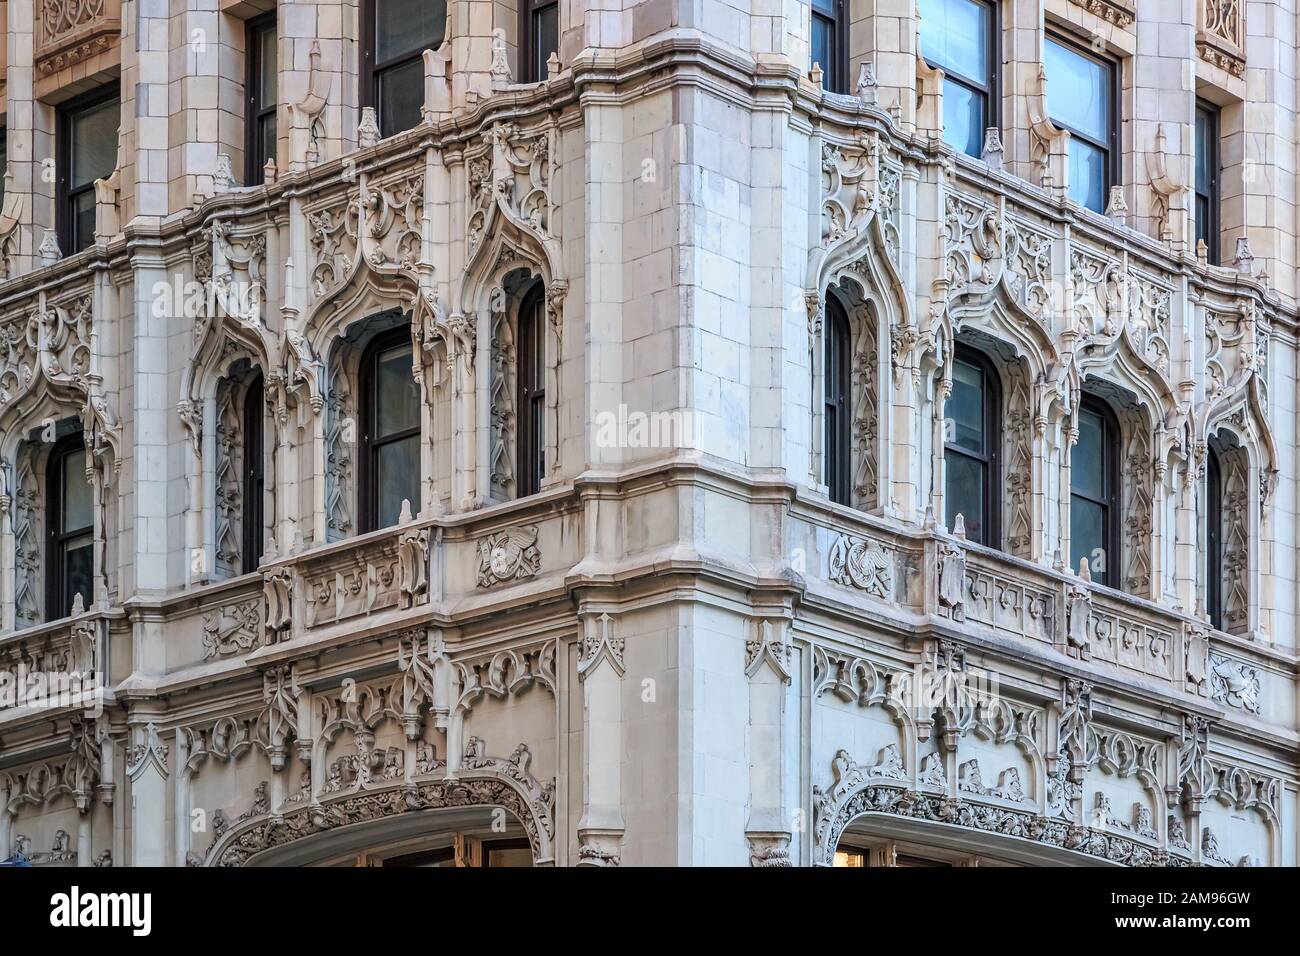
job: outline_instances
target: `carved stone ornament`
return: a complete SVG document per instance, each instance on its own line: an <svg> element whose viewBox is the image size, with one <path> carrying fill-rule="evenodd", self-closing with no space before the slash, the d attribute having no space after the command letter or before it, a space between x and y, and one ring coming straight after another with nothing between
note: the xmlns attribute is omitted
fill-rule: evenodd
<svg viewBox="0 0 1300 956"><path fill-rule="evenodd" d="M478 587L488 588L498 584L530 578L536 575L540 568L540 553L537 546L538 536L538 526L511 527L490 535L479 541Z"/></svg>
<svg viewBox="0 0 1300 956"><path fill-rule="evenodd" d="M1066 650L1072 656L1076 656L1084 660L1089 660L1091 656L1091 637L1090 633L1091 615L1091 597L1088 588L1073 584L1066 592Z"/></svg>
<svg viewBox="0 0 1300 956"><path fill-rule="evenodd" d="M578 673L582 679L599 664L601 660L608 660L618 675L622 676L625 670L624 663L625 640L614 635L612 617L607 613L603 613L596 619L586 621L586 631L579 650Z"/></svg>
<svg viewBox="0 0 1300 956"><path fill-rule="evenodd" d="M148 766L153 766L162 777L168 777L168 746L160 740L156 724L150 721L144 730L141 742L134 745L127 750L127 776L135 781Z"/></svg>
<svg viewBox="0 0 1300 956"><path fill-rule="evenodd" d="M1237 659L1211 653L1209 658L1210 664L1210 695L1213 700L1254 714L1260 714L1260 677L1257 668Z"/></svg>
<svg viewBox="0 0 1300 956"><path fill-rule="evenodd" d="M746 640L746 675L752 677L757 673L764 662L768 663L784 683L791 682L790 665L790 646L785 637L786 629L784 621L773 621L766 618L761 618L754 622L753 634Z"/></svg>
<svg viewBox="0 0 1300 956"><path fill-rule="evenodd" d="M838 534L832 547L829 560L829 577L834 582L860 590L879 598L888 600L893 597L895 579L893 549L873 539L862 539L843 534Z"/></svg>
<svg viewBox="0 0 1300 956"><path fill-rule="evenodd" d="M291 568L281 567L265 573L263 581L263 599L265 606L265 625L266 643L269 645L288 638L292 623L292 591L293 573Z"/></svg>
<svg viewBox="0 0 1300 956"><path fill-rule="evenodd" d="M966 577L965 550L956 544L944 541L940 543L938 551L938 599L941 608L946 608L953 621L960 622L965 619Z"/></svg>

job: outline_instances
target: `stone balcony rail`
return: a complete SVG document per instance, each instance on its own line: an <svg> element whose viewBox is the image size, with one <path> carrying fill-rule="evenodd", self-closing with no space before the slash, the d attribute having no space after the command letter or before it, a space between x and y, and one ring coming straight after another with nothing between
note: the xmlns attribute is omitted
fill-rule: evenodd
<svg viewBox="0 0 1300 956"><path fill-rule="evenodd" d="M70 716L85 712L99 712L111 690L109 623L112 613L94 610L57 621L0 636L0 726Z"/></svg>

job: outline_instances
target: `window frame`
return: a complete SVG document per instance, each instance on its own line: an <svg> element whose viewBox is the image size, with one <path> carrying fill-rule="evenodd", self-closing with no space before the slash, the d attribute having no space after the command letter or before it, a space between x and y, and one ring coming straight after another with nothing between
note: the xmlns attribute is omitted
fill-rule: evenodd
<svg viewBox="0 0 1300 956"><path fill-rule="evenodd" d="M1000 491L1002 484L1002 402L1003 396L1001 378L994 363L982 350L962 342L956 342L953 351L953 361L977 368L983 377L985 399L983 411L986 451L983 457L957 445L951 445L945 434L943 445L945 522L947 506L950 496L948 490L949 471L947 457L950 450L966 458L980 462L985 469L986 478L983 491L983 506L986 512L982 540L971 538L975 543L1002 551L1002 498Z"/></svg>
<svg viewBox="0 0 1300 956"><path fill-rule="evenodd" d="M1223 631L1223 545L1222 534L1223 500L1222 467L1218 452L1212 444L1208 444L1206 468L1206 595L1205 610L1211 626L1217 630Z"/></svg>
<svg viewBox="0 0 1300 956"><path fill-rule="evenodd" d="M1003 82L1001 58L1001 16L1002 12L998 0L969 0L988 9L990 30L986 49L989 65L989 74L986 80L989 88L981 89L971 77L952 71L935 63L926 56L925 61L931 69L942 71L945 78L982 95L984 100L985 121L982 127L980 139L981 147L975 158L982 158L983 144L987 129L996 127L1001 134L1003 108L1001 91Z"/></svg>
<svg viewBox="0 0 1300 956"><path fill-rule="evenodd" d="M384 122L380 106L379 87L381 75L407 65L414 60L422 60L423 48L381 64L376 63L376 19L378 11L378 0L362 0L360 7L361 14L360 45L361 62L360 67L360 107L374 107L381 140L388 137L383 133ZM449 21L451 16L450 3L444 2L444 27L442 43L446 43ZM387 135L396 135L407 130L397 130ZM422 102L424 89L422 84L421 93Z"/></svg>
<svg viewBox="0 0 1300 956"><path fill-rule="evenodd" d="M73 256L94 244L93 229L89 244L80 249L76 248L73 233L76 218L72 213L72 202L89 191L93 196L95 179L74 189L70 185L72 173L72 126L76 116L93 110L112 100L118 103L118 129L121 125L121 99L119 82L114 80L98 88L64 102L56 108L56 232L63 257Z"/></svg>
<svg viewBox="0 0 1300 956"><path fill-rule="evenodd" d="M358 532L363 534L393 526L380 524L377 481L379 449L421 434L423 409L414 426L376 439L375 434L379 403L375 396L377 363L382 353L404 345L411 350L413 369L414 353L409 324L404 324L374 335L363 350L359 368L358 381L360 397L358 415L361 425L358 443ZM418 510L422 506L418 500L411 500L412 509ZM416 475L417 495L421 477Z"/></svg>
<svg viewBox="0 0 1300 956"><path fill-rule="evenodd" d="M1210 127L1208 138L1210 155L1208 159L1210 174L1209 193L1202 193L1199 188L1199 177L1193 175L1194 217L1194 229L1195 239L1199 239L1201 220L1200 213L1200 201L1204 198L1206 205L1205 236L1207 251L1207 263L1217 266L1220 262L1220 234L1222 190L1222 165L1220 136L1221 126L1221 110L1217 105L1198 97L1195 104L1195 117L1194 132L1202 114L1206 117ZM1195 161L1200 157L1193 156L1195 173ZM1199 142L1199 135L1193 138Z"/></svg>
<svg viewBox="0 0 1300 956"><path fill-rule="evenodd" d="M264 377L258 369L245 387L242 413L243 447L241 485L244 501L244 517L242 529L241 573L248 574L256 571L261 562L264 538L265 449L264 408Z"/></svg>
<svg viewBox="0 0 1300 956"><path fill-rule="evenodd" d="M67 457L81 450L89 458L82 431L74 431L55 442L48 455L45 467L46 489L46 518L44 559L46 568L46 589L45 612L47 621L61 620L69 616L76 593L67 593L68 583L66 579L67 541L88 534L91 538L91 591L94 587L94 541L95 525L94 502L92 497L90 524L70 531L63 527L62 514L65 496L64 463ZM89 607L95 598L93 593L82 595L84 606Z"/></svg>
<svg viewBox="0 0 1300 956"><path fill-rule="evenodd" d="M539 279L525 291L520 301L516 325L516 498L523 498L540 492L545 472L546 333L545 286Z"/></svg>
<svg viewBox="0 0 1300 956"><path fill-rule="evenodd" d="M1052 42L1071 50L1078 55L1104 67L1109 81L1110 121L1105 144L1049 114L1049 121L1058 128L1069 132L1072 138L1076 138L1103 151L1105 156L1106 183L1103 192L1103 210L1090 210L1103 215L1109 204L1111 191L1115 185L1122 185L1120 178L1122 150L1122 115L1121 64L1111 56L1098 54L1066 34L1048 29L1044 35L1044 42ZM1079 204L1082 209L1090 208ZM1048 76L1049 89L1051 80Z"/></svg>
<svg viewBox="0 0 1300 956"><path fill-rule="evenodd" d="M520 0L519 5L518 53L519 71L518 82L524 84L541 82L547 78L545 62L538 62L536 46L539 34L536 27L539 15L548 9L554 7L556 15L556 48L558 52L560 27L559 20L559 0Z"/></svg>
<svg viewBox="0 0 1300 956"><path fill-rule="evenodd" d="M276 10L266 13L249 19L245 24L245 54L246 66L245 89L245 185L255 186L264 184L265 178L264 164L259 165L258 160L265 150L262 140L262 120L269 116L276 116L276 136L278 141L278 103L272 103L269 108L261 102L262 45L260 41L262 35L269 31L279 40ZM277 76L277 97L278 101L279 80Z"/></svg>
<svg viewBox="0 0 1300 956"><path fill-rule="evenodd" d="M810 4L810 35L814 19L819 18L832 24L832 36L835 47L832 63L819 63L823 73L823 90L845 95L850 92L849 65L849 0L813 0ZM809 40L809 70L813 64L811 34Z"/></svg>
<svg viewBox="0 0 1300 956"><path fill-rule="evenodd" d="M1080 413L1087 411L1098 415L1103 422L1102 450L1103 456L1102 473L1107 485L1101 500L1075 491L1073 456L1071 462L1071 478L1069 490L1071 510L1073 516L1074 498L1078 497L1105 509L1101 539L1105 562L1102 581L1098 579L1090 560L1089 567L1092 582L1121 591L1122 546L1121 525L1123 493L1121 468L1123 435L1116 414L1108 402L1097 396L1083 392L1079 407Z"/></svg>
<svg viewBox="0 0 1300 956"><path fill-rule="evenodd" d="M534 865L532 858L532 850L530 842L525 838L508 838L489 841L487 840L480 841L480 868L492 868L492 854L495 852L515 850L527 850L529 855L529 868Z"/></svg>
<svg viewBox="0 0 1300 956"><path fill-rule="evenodd" d="M828 495L833 502L851 507L852 463L852 443L851 430L852 400L851 327L847 311L841 302L833 295L828 295L823 336L823 443L824 478Z"/></svg>

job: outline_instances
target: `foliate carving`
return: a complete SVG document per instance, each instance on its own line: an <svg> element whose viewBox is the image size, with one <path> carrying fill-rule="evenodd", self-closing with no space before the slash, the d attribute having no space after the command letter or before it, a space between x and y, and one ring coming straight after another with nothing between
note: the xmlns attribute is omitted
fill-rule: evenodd
<svg viewBox="0 0 1300 956"><path fill-rule="evenodd" d="M325 403L325 440L326 450L325 501L327 521L326 536L328 541L342 540L352 534L353 449L356 441L355 426L355 411L351 389L343 365L341 349L336 348L330 364Z"/></svg>
<svg viewBox="0 0 1300 956"><path fill-rule="evenodd" d="M613 632L613 620L608 613L602 613L597 619L584 621L586 630L579 650L578 673L583 679L603 659L607 659L620 677L624 672L625 639L615 636Z"/></svg>
<svg viewBox="0 0 1300 956"><path fill-rule="evenodd" d="M789 834L747 834L750 850L750 866L756 868L783 868L792 866L789 849Z"/></svg>
<svg viewBox="0 0 1300 956"><path fill-rule="evenodd" d="M1198 28L1196 43L1198 54L1205 60L1237 77L1245 76L1244 40L1244 14L1245 4L1238 0L1199 0Z"/></svg>
<svg viewBox="0 0 1300 956"><path fill-rule="evenodd" d="M876 149L874 140L864 136L855 146L847 148L824 142L822 146L822 244L827 247L853 235L875 206L874 186Z"/></svg>
<svg viewBox="0 0 1300 956"><path fill-rule="evenodd" d="M813 684L814 700L828 691L847 703L856 703L863 707L886 703L898 704L897 674L890 674L866 659L833 652L814 644L813 651L814 679Z"/></svg>
<svg viewBox="0 0 1300 956"><path fill-rule="evenodd" d="M1097 336L1112 338L1119 334L1123 326L1124 312L1127 304L1124 275L1118 263L1080 247L1072 246L1070 250L1070 306L1071 324L1085 343Z"/></svg>
<svg viewBox="0 0 1300 956"><path fill-rule="evenodd" d="M517 425L515 403L517 370L513 328L506 311L498 311L492 315L491 372L489 403L491 422L490 471L493 497L503 500L513 499L515 490L515 456Z"/></svg>
<svg viewBox="0 0 1300 956"><path fill-rule="evenodd" d="M1085 773L1098 758L1098 738L1092 724L1091 684L1066 678L1063 682L1062 701L1058 729L1058 736L1062 755L1068 758L1068 778L1072 783L1081 784Z"/></svg>
<svg viewBox="0 0 1300 956"><path fill-rule="evenodd" d="M959 790L979 796L991 797L1014 802L1024 802L1027 796L1024 790L1019 769L1014 767L1008 768L1001 773L997 784L993 786L984 784L978 759L970 759L959 766Z"/></svg>
<svg viewBox="0 0 1300 956"><path fill-rule="evenodd" d="M1127 0L1070 0L1073 4L1114 26L1123 27L1130 27L1134 21L1134 12Z"/></svg>
<svg viewBox="0 0 1300 956"><path fill-rule="evenodd" d="M290 665L282 665L266 669L263 675L263 696L264 706L257 720L257 740L268 756L273 770L277 772L283 770L287 762L289 742L295 737L297 729L299 698L301 693Z"/></svg>
<svg viewBox="0 0 1300 956"><path fill-rule="evenodd" d="M149 766L153 766L164 779L168 774L168 759L169 747L161 741L156 724L150 721L144 729L142 741L127 749L127 776L133 780Z"/></svg>
<svg viewBox="0 0 1300 956"><path fill-rule="evenodd" d="M243 452L242 417L238 404L238 388L229 380L224 380L219 384L217 400L217 449L215 487L215 503L217 522L215 560L218 573L223 577L233 577L241 572L243 496Z"/></svg>
<svg viewBox="0 0 1300 956"><path fill-rule="evenodd" d="M894 562L895 553L893 548L873 539L863 539L844 534L838 534L832 547L829 560L829 577L834 582L861 590L876 597L887 600L894 596L895 574Z"/></svg>
<svg viewBox="0 0 1300 956"><path fill-rule="evenodd" d="M941 753L932 752L923 757L921 761L918 776L918 786L943 791L947 791L947 779L944 767L944 757Z"/></svg>
<svg viewBox="0 0 1300 956"><path fill-rule="evenodd" d="M1128 301L1125 329L1135 351L1168 379L1170 372L1170 346L1172 305L1173 293L1169 288L1131 271L1127 276Z"/></svg>
<svg viewBox="0 0 1300 956"><path fill-rule="evenodd" d="M1045 311L1051 304L1053 236L1036 230L1013 218L1007 217L1005 221L1006 259L1005 281L1015 301L1035 318L1042 318Z"/></svg>
<svg viewBox="0 0 1300 956"><path fill-rule="evenodd" d="M202 619L203 635L203 660L248 652L259 643L262 637L262 600L255 599L205 612Z"/></svg>
<svg viewBox="0 0 1300 956"><path fill-rule="evenodd" d="M253 747L253 720L250 716L238 719L227 716L218 719L208 727L187 727L184 731L188 756L184 769L192 774L207 760L212 759L222 763L227 763L240 757Z"/></svg>
<svg viewBox="0 0 1300 956"><path fill-rule="evenodd" d="M1185 715L1182 728L1177 758L1177 782L1174 797L1180 797L1195 812L1199 812L1201 803L1214 789L1215 769L1208 757L1208 722L1203 718L1193 715Z"/></svg>
<svg viewBox="0 0 1300 956"><path fill-rule="evenodd" d="M425 707L442 708L443 717L447 711L447 703L440 692L438 673L449 665L440 638L428 639L418 630L399 638L398 667L402 674L401 714L404 731L408 740L417 741L421 739L423 726L422 712Z"/></svg>
<svg viewBox="0 0 1300 956"><path fill-rule="evenodd" d="M112 48L120 31L120 4L109 0L40 0L34 66L41 75L49 75L73 66Z"/></svg>
<svg viewBox="0 0 1300 956"><path fill-rule="evenodd" d="M310 289L314 300L322 299L345 281L350 275L357 260L358 250L358 206L350 197L342 202L307 213L307 219L311 252Z"/></svg>
<svg viewBox="0 0 1300 956"><path fill-rule="evenodd" d="M853 507L868 512L875 508L879 499L878 480L878 445L877 441L878 403L877 393L878 359L875 320L867 309L861 307L855 311L853 326L854 341L851 376L853 409L852 425L853 447Z"/></svg>
<svg viewBox="0 0 1300 956"><path fill-rule="evenodd" d="M1190 855L1191 849L1187 838L1184 824L1177 816L1171 813L1167 819L1167 839L1171 851Z"/></svg>
<svg viewBox="0 0 1300 956"><path fill-rule="evenodd" d="M15 620L17 628L27 627L41 622L44 597L43 561L43 513L40 488L32 461L33 450L28 448L20 452L13 508L13 522L15 575Z"/></svg>
<svg viewBox="0 0 1300 956"><path fill-rule="evenodd" d="M1255 714L1260 714L1260 678L1258 669L1241 660L1210 652L1210 697L1217 702Z"/></svg>
<svg viewBox="0 0 1300 956"><path fill-rule="evenodd" d="M479 541L478 587L488 588L498 584L534 577L540 569L540 552L537 546L539 528L533 526L514 526L487 536Z"/></svg>
<svg viewBox="0 0 1300 956"><path fill-rule="evenodd" d="M1007 404L1004 432L1006 467L1006 502L1007 518L1006 545L1011 554L1027 558L1032 557L1032 461L1033 415L1027 385L1023 374L1014 374L1014 383Z"/></svg>
<svg viewBox="0 0 1300 956"><path fill-rule="evenodd" d="M948 195L945 207L945 275L951 292L960 292L972 285L988 287L993 284L1002 254L1002 238L997 215L993 209L954 193Z"/></svg>
<svg viewBox="0 0 1300 956"><path fill-rule="evenodd" d="M461 690L454 709L459 713L467 713L485 694L500 699L518 694L534 686L546 687L554 697L556 687L555 674L556 641L548 641L540 645L503 650L483 659L456 661L455 668ZM600 649L609 651L611 663L621 667L622 642L611 637ZM585 663L584 673L594 666L597 657L586 656L579 659Z"/></svg>
<svg viewBox="0 0 1300 956"><path fill-rule="evenodd" d="M791 649L786 637L786 626L784 621L773 621L767 618L761 618L754 622L753 632L746 642L746 674L751 677L756 674L764 662L768 662L783 682L789 683L791 679L790 669L790 657Z"/></svg>
<svg viewBox="0 0 1300 956"><path fill-rule="evenodd" d="M412 272L421 256L421 228L424 204L424 181L421 175L408 175L387 184L375 184L364 182L357 199L365 225L361 235L361 246L365 260L373 270Z"/></svg>
<svg viewBox="0 0 1300 956"><path fill-rule="evenodd" d="M1124 587L1129 593L1141 596L1149 596L1152 588L1151 567L1151 556L1153 521L1153 460L1148 432L1140 423L1130 429L1122 469L1124 496L1123 522L1124 526Z"/></svg>
<svg viewBox="0 0 1300 956"><path fill-rule="evenodd" d="M1236 449L1219 457L1223 467L1221 516L1223 621L1224 629L1231 633L1242 633L1249 629L1249 511L1250 505L1248 464L1243 450Z"/></svg>
<svg viewBox="0 0 1300 956"><path fill-rule="evenodd" d="M830 863L844 829L852 820L865 814L884 814L963 827L984 832L1012 836L1130 866L1166 865L1169 861L1166 856L1127 835L1102 832L1073 824L1066 820L1040 816L1028 809L1011 808L907 790L896 784L872 782L853 788L835 799L814 788L814 857L825 866Z"/></svg>
<svg viewBox="0 0 1300 956"><path fill-rule="evenodd" d="M520 793L518 785L501 779L436 780L406 785L393 781L380 790L354 792L322 800L318 804L297 805L283 813L262 818L231 829L228 839L218 839L210 855L215 866L243 866L257 853L316 834L357 823L389 817L408 812L440 808L490 806L503 807L519 819L530 841L535 859L541 858L544 844L549 849L549 838L539 828L539 819L549 820L549 808L535 804ZM543 810L547 813L545 819L536 815Z"/></svg>

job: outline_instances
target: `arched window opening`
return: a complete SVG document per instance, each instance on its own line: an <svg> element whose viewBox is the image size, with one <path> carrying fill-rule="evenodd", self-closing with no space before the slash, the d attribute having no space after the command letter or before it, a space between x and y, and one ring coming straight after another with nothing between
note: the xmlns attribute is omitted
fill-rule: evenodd
<svg viewBox="0 0 1300 956"><path fill-rule="evenodd" d="M519 311L517 342L518 477L517 482L517 497L524 497L540 491L545 464L545 448L544 439L546 356L545 340L546 326L544 286L538 281L524 294Z"/></svg>
<svg viewBox="0 0 1300 956"><path fill-rule="evenodd" d="M361 419L359 489L360 532L364 533L397 524L401 514L403 500L408 501L413 511L420 510L420 456L421 414L419 390L413 375L413 356L409 329L406 325L375 336L363 353L360 366Z"/></svg>
<svg viewBox="0 0 1300 956"><path fill-rule="evenodd" d="M87 475L87 457L82 434L77 432L57 441L51 451L47 465L46 619L53 621L70 615L77 596L81 596L83 605L89 606L93 598L94 511L92 486Z"/></svg>
<svg viewBox="0 0 1300 956"><path fill-rule="evenodd" d="M1092 581L1111 587L1120 586L1120 451L1121 434L1115 415L1107 403L1093 396L1084 395L1076 419L1078 438L1071 455L1071 495L1070 520L1071 566L1077 570L1086 559Z"/></svg>
<svg viewBox="0 0 1300 956"><path fill-rule="evenodd" d="M832 296L827 302L824 348L825 388L824 435L825 480L831 500L842 505L851 505L851 426L852 406L851 353L852 345L849 318L842 304Z"/></svg>
<svg viewBox="0 0 1300 956"><path fill-rule="evenodd" d="M1001 457L1001 394L1000 379L994 366L982 352L958 342L954 354L952 368L952 392L945 401L944 444L945 490L945 517L948 528L955 528L957 514L962 514L967 538L985 546L1000 547Z"/></svg>

